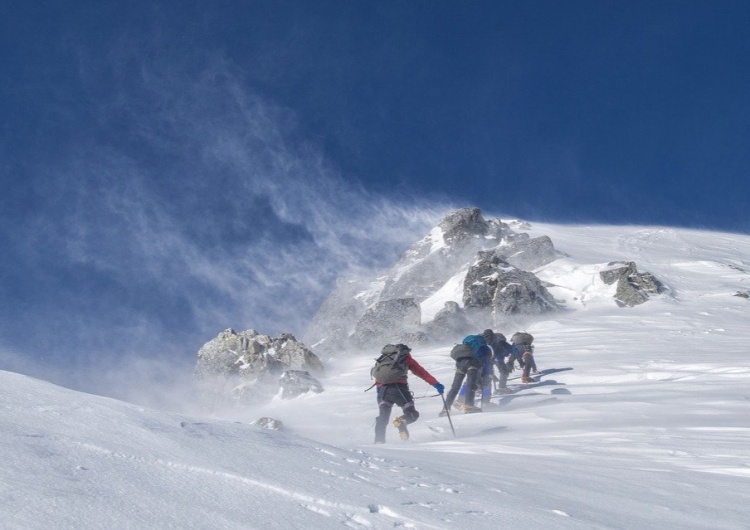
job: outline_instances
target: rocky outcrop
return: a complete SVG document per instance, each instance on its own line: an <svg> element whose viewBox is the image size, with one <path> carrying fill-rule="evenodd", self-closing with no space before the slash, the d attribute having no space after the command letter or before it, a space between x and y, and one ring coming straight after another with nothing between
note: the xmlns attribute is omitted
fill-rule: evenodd
<svg viewBox="0 0 750 530"><path fill-rule="evenodd" d="M633 307L649 300L649 295L660 294L666 290L662 283L649 273L638 273L635 262L610 262L607 269L599 273L602 280L607 285L616 284L615 302L621 307Z"/></svg>
<svg viewBox="0 0 750 530"><path fill-rule="evenodd" d="M282 391L281 397L285 399L293 398L309 392L318 393L323 392L323 387L317 379L311 376L309 372L301 370L287 370L282 375L279 381Z"/></svg>
<svg viewBox="0 0 750 530"><path fill-rule="evenodd" d="M252 422L251 425L270 430L275 430L277 431L285 429L282 421L268 417L262 417Z"/></svg>
<svg viewBox="0 0 750 530"><path fill-rule="evenodd" d="M300 370L321 376L324 370L322 362L317 356L291 334L281 334L273 338L251 330L238 333L231 329L227 329L219 334L216 338L208 342L199 350L193 378L203 404L213 406L232 403L260 403L268 400L276 394L281 387L280 379L287 370Z"/></svg>
<svg viewBox="0 0 750 530"><path fill-rule="evenodd" d="M425 325L425 333L430 341L440 341L453 340L461 336L469 334L472 331L473 327L465 311L457 302L451 301L446 301L443 309L440 310L430 322Z"/></svg>
<svg viewBox="0 0 750 530"><path fill-rule="evenodd" d="M495 251L479 252L479 260L468 270L464 283L463 303L465 308L471 309L491 308L494 315L533 315L561 309L554 298L534 274L517 268L506 261Z"/></svg>
<svg viewBox="0 0 750 530"><path fill-rule="evenodd" d="M420 334L421 312L420 307L413 298L382 301L373 304L357 322L352 339L357 346L366 347L377 345L384 340L394 343L399 342L406 343L420 340Z"/></svg>
<svg viewBox="0 0 750 530"><path fill-rule="evenodd" d="M386 300L398 298L414 298L417 302L421 302L433 294L464 265L473 259L478 251L496 246L514 235L508 226L498 220L485 220L478 208L465 208L456 211L447 216L424 238L408 249L386 277L379 300Z"/></svg>
<svg viewBox="0 0 750 530"><path fill-rule="evenodd" d="M492 223L485 220L479 208L463 208L451 213L442 219L438 226L441 229L445 243L450 247L460 246L465 242L478 238L492 237L498 239L502 237L502 233L507 229L507 225L496 222Z"/></svg>
<svg viewBox="0 0 750 530"><path fill-rule="evenodd" d="M520 269L530 271L548 264L560 257L560 253L555 249L552 240L547 236L543 236L531 239L527 234L522 234L517 238L512 240L510 244L497 250L497 254L509 263Z"/></svg>
<svg viewBox="0 0 750 530"><path fill-rule="evenodd" d="M551 262L559 256L549 237L544 236L532 239L528 234L515 232L508 224L498 219L485 219L478 208L464 208L448 214L421 240L412 245L389 271L373 281L341 281L321 306L306 334L306 339L318 351L334 354L346 347L360 348L363 344L386 342L440 340L460 329L459 334L491 320L490 309L483 317L480 311L473 311L473 326L467 323L466 312L460 309L460 295L453 300L455 307L439 312L431 322L420 323L416 320L419 304L431 297L470 267L480 251L495 250L502 259L522 270L532 270ZM529 302L521 299L517 310L524 311ZM394 300L414 300L406 306ZM528 228L527 224L515 223L517 228ZM510 311L508 303L500 305ZM395 310L394 315L388 315L389 310Z"/></svg>

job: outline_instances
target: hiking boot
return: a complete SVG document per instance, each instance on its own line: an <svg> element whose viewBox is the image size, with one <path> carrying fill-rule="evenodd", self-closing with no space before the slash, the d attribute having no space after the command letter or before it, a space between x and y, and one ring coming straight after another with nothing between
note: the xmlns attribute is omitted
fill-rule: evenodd
<svg viewBox="0 0 750 530"><path fill-rule="evenodd" d="M526 384L534 383L536 382L533 378L529 377L522 377L521 379L521 383Z"/></svg>
<svg viewBox="0 0 750 530"><path fill-rule="evenodd" d="M449 413L448 409L444 408L440 411L439 416L440 417L444 417L448 415Z"/></svg>
<svg viewBox="0 0 750 530"><path fill-rule="evenodd" d="M409 433L407 427L406 421L401 417L397 417L397 418L393 420L393 425L398 429L399 435L402 440L409 440Z"/></svg>
<svg viewBox="0 0 750 530"><path fill-rule="evenodd" d="M474 405L470 405L466 404L462 406L462 410L464 414L478 413L482 412L482 409Z"/></svg>
<svg viewBox="0 0 750 530"><path fill-rule="evenodd" d="M508 394L512 393L512 390L506 387L507 388L499 388L494 391L494 394L497 395L504 394Z"/></svg>

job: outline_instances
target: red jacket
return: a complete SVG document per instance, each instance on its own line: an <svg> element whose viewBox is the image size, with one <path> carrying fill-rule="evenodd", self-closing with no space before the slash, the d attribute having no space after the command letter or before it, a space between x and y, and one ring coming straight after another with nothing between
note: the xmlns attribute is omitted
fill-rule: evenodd
<svg viewBox="0 0 750 530"><path fill-rule="evenodd" d="M422 379L429 384L434 386L438 381L424 368L409 354L407 356L407 366L409 370L414 374ZM403 383L407 383L407 378L406 376L401 380L396 381L396 384ZM381 383L376 382L376 386L381 386Z"/></svg>

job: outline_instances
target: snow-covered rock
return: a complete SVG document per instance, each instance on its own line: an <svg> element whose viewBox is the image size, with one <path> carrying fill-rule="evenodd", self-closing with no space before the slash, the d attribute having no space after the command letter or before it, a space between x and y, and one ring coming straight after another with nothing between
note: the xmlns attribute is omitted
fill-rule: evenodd
<svg viewBox="0 0 750 530"><path fill-rule="evenodd" d="M273 418L267 417L262 417L257 420L253 421L251 424L258 427L270 430L278 431L284 429L283 423L279 420Z"/></svg>
<svg viewBox="0 0 750 530"><path fill-rule="evenodd" d="M355 344L361 347L367 347L376 345L386 337L390 338L392 343L414 341L420 329L421 318L420 307L413 298L395 299L374 303L357 322L352 338Z"/></svg>
<svg viewBox="0 0 750 530"><path fill-rule="evenodd" d="M458 340L457 337L465 336L473 331L473 326L464 309L455 301L450 300L445 302L444 307L437 313L433 319L424 326L426 335L433 341L445 341Z"/></svg>
<svg viewBox="0 0 750 530"><path fill-rule="evenodd" d="M608 269L600 272L601 279L608 285L617 284L617 289L615 295L615 300L618 305L630 307L644 303L649 299L649 294L659 294L665 291L665 286L650 273L642 273L638 272L635 262L609 262Z"/></svg>
<svg viewBox="0 0 750 530"><path fill-rule="evenodd" d="M287 370L282 375L279 381L282 391L281 398L286 399L293 398L309 392L318 393L323 392L323 387L321 383L308 372L303 370Z"/></svg>
<svg viewBox="0 0 750 530"><path fill-rule="evenodd" d="M506 262L494 251L480 252L480 258L468 271L464 285L463 303L466 308L491 308L495 315L514 315L521 314L532 315L555 311L560 309L554 298L533 273L521 270Z"/></svg>
<svg viewBox="0 0 750 530"><path fill-rule="evenodd" d="M231 329L227 329L201 347L198 353L194 376L194 380L202 402L206 405L213 406L231 402L238 403L256 403L266 401L275 395L280 387L280 378L286 370L300 370L316 374L322 374L324 370L323 364L317 356L291 334L281 334L275 337L261 334L254 330L249 330L238 333Z"/></svg>

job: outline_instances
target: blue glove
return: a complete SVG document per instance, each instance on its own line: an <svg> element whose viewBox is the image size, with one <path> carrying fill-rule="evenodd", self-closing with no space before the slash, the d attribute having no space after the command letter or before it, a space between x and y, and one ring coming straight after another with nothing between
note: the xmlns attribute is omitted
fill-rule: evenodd
<svg viewBox="0 0 750 530"><path fill-rule="evenodd" d="M439 394L443 394L444 392L444 388L446 387L440 383L435 383L437 384L433 385Z"/></svg>

